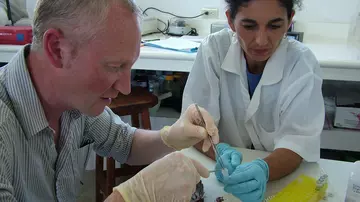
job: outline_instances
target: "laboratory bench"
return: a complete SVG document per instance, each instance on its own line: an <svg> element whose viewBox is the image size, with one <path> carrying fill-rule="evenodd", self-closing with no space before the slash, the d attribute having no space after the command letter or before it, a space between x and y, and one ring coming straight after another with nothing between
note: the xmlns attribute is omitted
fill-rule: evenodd
<svg viewBox="0 0 360 202"><path fill-rule="evenodd" d="M323 76L324 80L337 82L338 81L343 81L355 83L360 83L360 51L357 49L346 44L334 42L314 42L305 43L313 51L317 58L323 71ZM190 72L196 57L196 53L186 53L144 46L141 49L139 58L132 68L135 70L165 71L176 72ZM360 152L360 147L358 143L360 142L360 131L336 129L333 130L324 130L321 139L321 148L327 150L334 150ZM0 63L5 63L9 61L22 46L12 45L0 45ZM146 37L146 39L163 38L165 37L161 35L151 35Z"/></svg>
<svg viewBox="0 0 360 202"><path fill-rule="evenodd" d="M306 175L317 179L324 174L328 175L327 202L337 202L344 201L348 182L353 163L322 159L316 163L311 163L303 162L299 168L293 173L279 180L270 182L267 184L266 197L272 196L280 191L300 175ZM210 177L206 179L201 179L204 186L205 198L205 202L213 202L217 197L224 196L226 201L237 202L241 202L232 196L224 192L223 187L224 187L216 178L214 174L210 174ZM197 160L210 170L213 170L215 166L215 162L202 154L193 148L190 148L180 151L185 155ZM266 152L237 148L243 155L243 162L249 162L258 158L264 158L270 153Z"/></svg>
<svg viewBox="0 0 360 202"><path fill-rule="evenodd" d="M314 53L318 60L323 71L323 78L327 80L352 81L360 81L360 50L357 49L346 44L338 43L315 42L305 43ZM133 69L146 70L162 71L185 72L190 72L196 57L196 53L186 53L150 47L144 46L146 47L141 47L140 56L136 63L134 64ZM22 46L14 45L0 45L0 63L7 63ZM162 37L157 35L155 36L148 36L148 39L155 38L160 38Z"/></svg>

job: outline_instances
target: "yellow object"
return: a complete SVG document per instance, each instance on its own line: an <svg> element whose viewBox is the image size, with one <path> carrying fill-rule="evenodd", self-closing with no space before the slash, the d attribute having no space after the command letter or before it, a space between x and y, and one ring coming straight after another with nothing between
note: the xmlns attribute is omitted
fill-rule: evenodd
<svg viewBox="0 0 360 202"><path fill-rule="evenodd" d="M328 188L327 175L323 175L317 180L314 178L305 175L301 175L282 190L274 196L265 201L272 202L317 202L321 201L324 197Z"/></svg>
<svg viewBox="0 0 360 202"><path fill-rule="evenodd" d="M174 80L174 76L172 75L166 75L165 78L166 81L173 81Z"/></svg>

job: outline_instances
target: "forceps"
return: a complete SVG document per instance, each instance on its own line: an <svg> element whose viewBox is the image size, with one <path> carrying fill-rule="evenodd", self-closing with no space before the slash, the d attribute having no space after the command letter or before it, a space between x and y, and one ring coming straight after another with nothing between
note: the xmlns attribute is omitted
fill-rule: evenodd
<svg viewBox="0 0 360 202"><path fill-rule="evenodd" d="M222 160L220 157L219 153L213 141L211 136L208 136L208 138L215 153L216 157L217 158L219 163L221 167L222 172L223 171L227 171L227 169L226 169ZM196 109L200 117L201 125L202 126L205 128L206 128L206 124L201 112L197 104L195 104ZM213 170L208 172L213 173L219 170ZM227 173L228 172L223 172L223 174Z"/></svg>

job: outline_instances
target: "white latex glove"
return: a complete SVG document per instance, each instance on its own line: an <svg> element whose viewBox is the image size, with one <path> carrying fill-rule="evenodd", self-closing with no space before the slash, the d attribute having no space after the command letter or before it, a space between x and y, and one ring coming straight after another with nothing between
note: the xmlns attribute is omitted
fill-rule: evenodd
<svg viewBox="0 0 360 202"><path fill-rule="evenodd" d="M200 176L207 178L209 175L209 171L198 162L189 158L178 152L176 152L166 156L163 158L154 162L127 181L114 188L113 192L118 191L121 195L125 202L165 202L178 201L189 202L194 191L195 193L196 185L200 180ZM115 199L109 199L108 202L115 202Z"/></svg>
<svg viewBox="0 0 360 202"><path fill-rule="evenodd" d="M199 107L205 122L207 128L201 127L201 119L196 108L194 104L189 106L185 112L181 116L171 127L165 126L160 132L161 137L164 143L168 146L177 150L185 149L194 145L204 140L204 143L202 148L204 152L208 151L211 146L211 143L208 137L210 135L215 145L219 142L218 130L213 119L209 113L203 108Z"/></svg>
<svg viewBox="0 0 360 202"><path fill-rule="evenodd" d="M0 9L0 26L6 26L4 25L8 24L8 17L5 9L1 8Z"/></svg>

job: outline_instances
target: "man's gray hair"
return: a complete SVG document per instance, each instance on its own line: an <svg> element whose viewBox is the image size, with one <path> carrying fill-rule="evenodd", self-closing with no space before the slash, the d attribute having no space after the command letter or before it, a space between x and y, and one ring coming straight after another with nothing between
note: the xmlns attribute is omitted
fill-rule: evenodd
<svg viewBox="0 0 360 202"><path fill-rule="evenodd" d="M44 33L50 28L61 30L65 34L69 35L69 37L76 36L80 37L73 43L80 43L85 42L94 38L96 33L101 29L106 19L109 8L113 3L120 3L133 12L139 15L139 10L133 0L37 0L33 22L33 46L36 50L41 47Z"/></svg>

